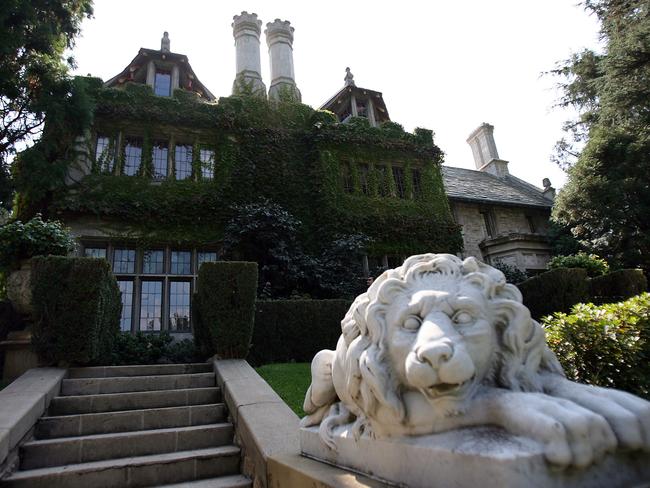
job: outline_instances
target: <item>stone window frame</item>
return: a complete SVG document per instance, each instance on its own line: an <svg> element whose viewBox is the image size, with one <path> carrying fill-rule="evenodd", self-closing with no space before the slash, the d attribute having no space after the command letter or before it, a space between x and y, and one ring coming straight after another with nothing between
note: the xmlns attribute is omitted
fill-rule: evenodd
<svg viewBox="0 0 650 488"><path fill-rule="evenodd" d="M126 242L91 239L82 239L80 253L85 256L87 250L105 250L105 258L109 261L112 271L115 251L124 249L135 250L135 260L133 272L114 272L117 281L133 281L132 290L131 321L130 330L122 332L134 333L138 332L149 333L158 333L165 330L171 334L185 334L192 333L191 329L178 331L170 329L170 291L172 282L190 282L190 300L197 287L198 269L200 265L199 254L213 254L218 262L219 254L215 247L209 247L196 248L165 245L153 246L147 249L138 249L132 244ZM158 281L162 282L161 330L151 331L140 330L140 322L142 283L146 281ZM190 274L171 274L171 255L172 251L190 251ZM144 253L151 250L157 251L163 250L164 267L162 273L144 273ZM189 323L191 324L191 311L190 309Z"/></svg>
<svg viewBox="0 0 650 488"><path fill-rule="evenodd" d="M496 237L498 235L498 231L496 219L493 208L489 208L483 207L478 210L483 220L483 226L486 233L488 239Z"/></svg>
<svg viewBox="0 0 650 488"><path fill-rule="evenodd" d="M156 96L166 97L170 97L172 93L172 71L163 69L156 67L154 75L153 87L153 91ZM158 93L159 86L158 79L159 75L168 77L168 88L166 93Z"/></svg>

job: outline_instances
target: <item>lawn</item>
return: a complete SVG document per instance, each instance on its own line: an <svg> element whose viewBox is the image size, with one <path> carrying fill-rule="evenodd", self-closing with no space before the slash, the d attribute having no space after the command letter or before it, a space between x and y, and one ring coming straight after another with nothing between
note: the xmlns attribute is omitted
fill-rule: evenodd
<svg viewBox="0 0 650 488"><path fill-rule="evenodd" d="M262 366L256 369L257 373L268 383L299 417L305 416L302 407L306 392L311 382L310 363L280 363Z"/></svg>

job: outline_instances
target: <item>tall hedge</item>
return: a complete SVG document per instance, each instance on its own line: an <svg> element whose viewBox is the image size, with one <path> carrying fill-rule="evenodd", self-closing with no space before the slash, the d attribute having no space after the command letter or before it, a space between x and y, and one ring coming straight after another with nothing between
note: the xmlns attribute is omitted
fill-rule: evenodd
<svg viewBox="0 0 650 488"><path fill-rule="evenodd" d="M523 301L530 311L533 318L537 319L555 312L568 312L574 304L589 301L590 296L586 270L579 268L556 268L528 279L517 285L523 296Z"/></svg>
<svg viewBox="0 0 650 488"><path fill-rule="evenodd" d="M251 262L222 261L214 263L205 263L200 266L194 308L198 320L194 320L196 344L203 355L217 355L222 358L245 358L249 350L253 328L258 272L257 263Z"/></svg>
<svg viewBox="0 0 650 488"><path fill-rule="evenodd" d="M602 276L595 277L590 280L590 291L593 301L599 303L603 303L622 300L641 294L647 290L647 280L642 270L638 269L621 269Z"/></svg>
<svg viewBox="0 0 650 488"><path fill-rule="evenodd" d="M248 360L255 364L264 364L276 362L310 362L315 354L322 349L335 349L337 340L341 333L341 322L350 305L348 300L269 300L257 302L252 346Z"/></svg>
<svg viewBox="0 0 650 488"><path fill-rule="evenodd" d="M109 263L105 259L54 256L32 258L31 280L34 309L33 343L38 354L49 363L77 364L108 362L116 339L120 332L121 295L115 278L111 272Z"/></svg>
<svg viewBox="0 0 650 488"><path fill-rule="evenodd" d="M546 317L542 324L546 330L548 344L555 352L569 379L596 385L622 389L649 398L650 394L650 304L650 293L645 293L622 302L598 306L593 304L579 304L573 307L570 314L557 313L550 317Z"/></svg>

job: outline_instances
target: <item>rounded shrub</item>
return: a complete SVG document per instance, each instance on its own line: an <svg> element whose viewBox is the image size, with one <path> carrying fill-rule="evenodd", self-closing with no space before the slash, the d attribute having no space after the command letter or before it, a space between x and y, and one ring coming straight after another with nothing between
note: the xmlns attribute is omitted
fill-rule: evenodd
<svg viewBox="0 0 650 488"><path fill-rule="evenodd" d="M60 221L43 221L39 214L27 222L16 221L0 226L0 269L10 269L16 266L20 261L34 256L57 255L65 256L75 249L75 240Z"/></svg>
<svg viewBox="0 0 650 488"><path fill-rule="evenodd" d="M648 398L650 394L650 363L648 359L650 352L650 293L645 293L622 302L597 306L593 304L579 304L573 307L570 314L557 313L544 319L542 323L546 330L548 344L556 354L569 379L590 384L621 389Z"/></svg>
<svg viewBox="0 0 650 488"><path fill-rule="evenodd" d="M549 261L547 265L547 269L566 268L581 268L586 270L589 277L599 276L607 274L609 271L609 265L605 260L594 254L588 254L584 252L578 252L580 253L564 256L556 256Z"/></svg>

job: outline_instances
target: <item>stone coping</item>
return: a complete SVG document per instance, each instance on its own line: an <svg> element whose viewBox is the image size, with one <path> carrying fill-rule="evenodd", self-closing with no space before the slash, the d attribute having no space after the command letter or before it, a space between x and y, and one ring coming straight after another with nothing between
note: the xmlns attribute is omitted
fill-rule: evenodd
<svg viewBox="0 0 650 488"><path fill-rule="evenodd" d="M299 418L288 406L245 360L214 360L214 366L218 385L221 389L236 431L236 440L242 449L242 472L255 480L254 486L267 486L267 462L271 456L279 454L300 454L299 433Z"/></svg>
<svg viewBox="0 0 650 488"><path fill-rule="evenodd" d="M59 368L35 368L27 371L0 392L0 467L4 464L10 452L14 450L18 444L34 425L39 417L43 415L53 397L59 394L62 380L67 376L67 370Z"/></svg>

